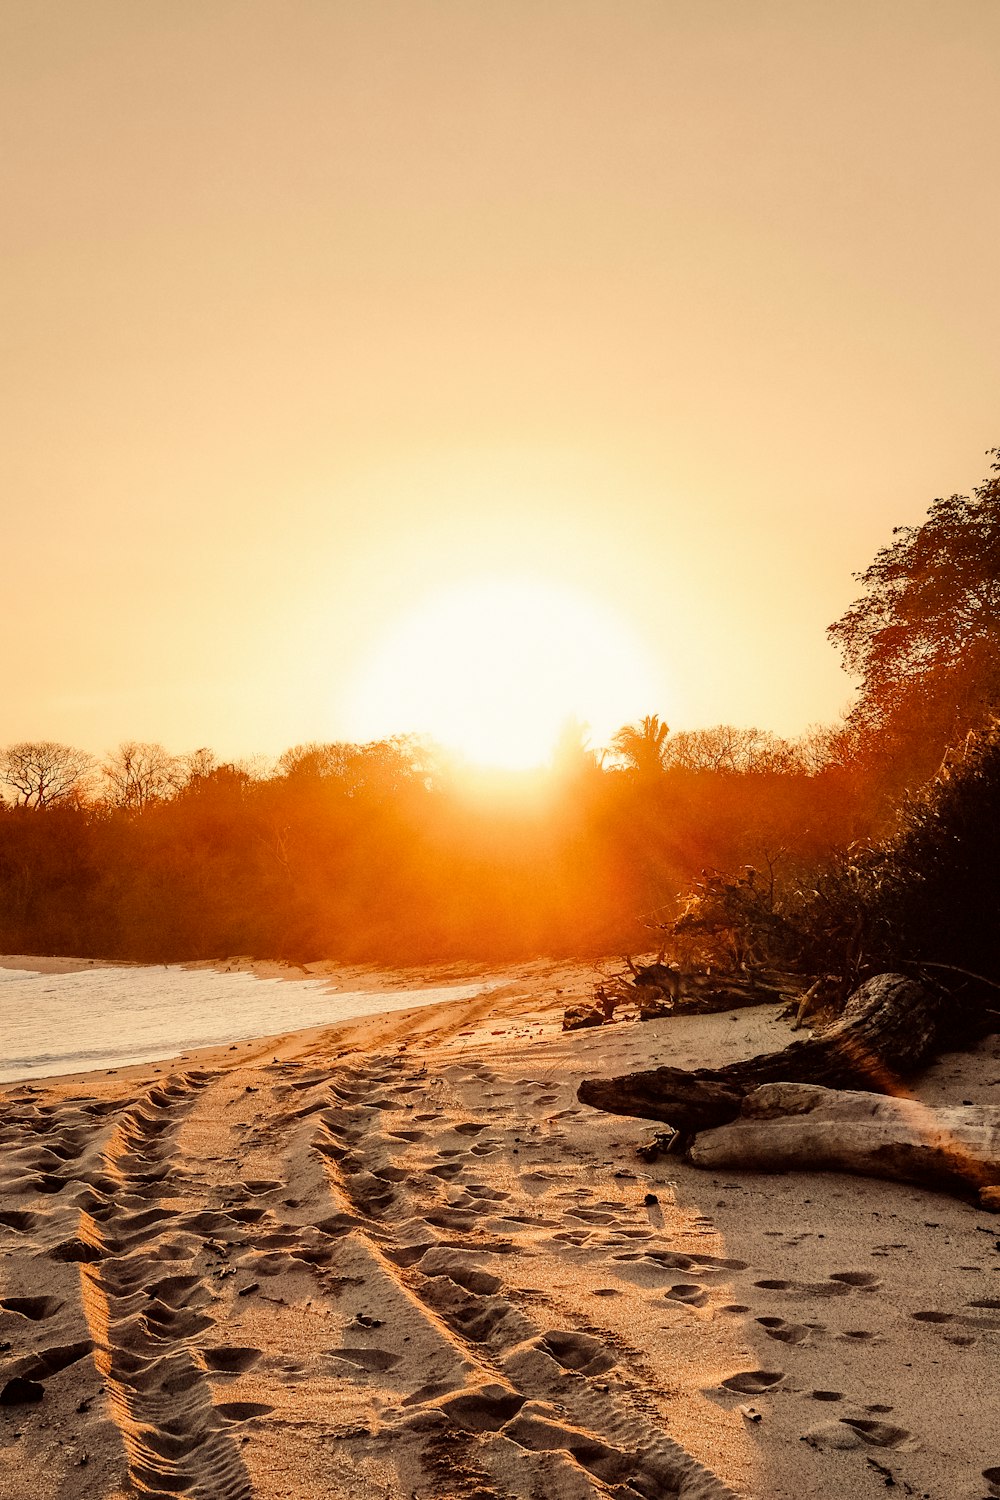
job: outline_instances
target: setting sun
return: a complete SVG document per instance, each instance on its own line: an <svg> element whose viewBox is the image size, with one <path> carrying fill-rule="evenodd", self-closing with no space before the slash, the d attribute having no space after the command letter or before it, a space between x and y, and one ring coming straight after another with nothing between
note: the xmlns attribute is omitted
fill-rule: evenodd
<svg viewBox="0 0 1000 1500"><path fill-rule="evenodd" d="M587 723L597 744L628 718L649 708L656 678L641 641L598 601L535 577L495 574L470 580L430 596L396 622L379 643L362 671L355 697L354 714L360 738L372 738L410 728L427 734L476 765L518 770L539 765L549 759L563 725L572 717Z"/></svg>

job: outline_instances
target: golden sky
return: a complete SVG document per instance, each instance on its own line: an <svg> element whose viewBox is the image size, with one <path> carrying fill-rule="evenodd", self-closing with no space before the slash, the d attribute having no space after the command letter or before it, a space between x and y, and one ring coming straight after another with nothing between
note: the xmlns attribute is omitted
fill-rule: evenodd
<svg viewBox="0 0 1000 1500"><path fill-rule="evenodd" d="M156 739L179 751L206 743L227 756L410 728L423 700L450 693L472 711L504 692L503 641L542 698L562 672L576 712L602 737L611 720L658 712L679 728L726 721L792 732L839 713L851 689L823 632L856 594L851 574L934 497L979 483L999 434L1000 4L989 0L455 0L9 0L0 7L4 272L3 508L5 643L0 741L53 738L100 751L125 738Z"/></svg>

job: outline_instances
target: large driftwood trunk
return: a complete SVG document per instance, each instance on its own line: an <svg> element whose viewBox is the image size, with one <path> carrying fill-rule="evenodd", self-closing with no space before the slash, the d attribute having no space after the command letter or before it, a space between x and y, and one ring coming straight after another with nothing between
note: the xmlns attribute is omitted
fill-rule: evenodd
<svg viewBox="0 0 1000 1500"><path fill-rule="evenodd" d="M738 1120L703 1132L689 1145L686 1156L694 1165L708 1169L731 1168L765 1172L837 1170L909 1182L952 1191L976 1191L1000 1183L1000 1107L975 1105L932 1108L912 1098L888 1098L867 1092L833 1090L800 1083L770 1083L755 1090L744 1099Z"/></svg>
<svg viewBox="0 0 1000 1500"><path fill-rule="evenodd" d="M806 1082L830 1087L890 1093L897 1089L899 1079L917 1070L938 1051L948 997L901 975L888 973L868 980L851 996L839 1020L816 1036L794 1041L784 1049L715 1069L684 1070L666 1067L604 1079L584 1079L577 1092L581 1102L608 1111L668 1122L685 1136L729 1121L738 1116L743 1098L760 1085L773 1082Z"/></svg>

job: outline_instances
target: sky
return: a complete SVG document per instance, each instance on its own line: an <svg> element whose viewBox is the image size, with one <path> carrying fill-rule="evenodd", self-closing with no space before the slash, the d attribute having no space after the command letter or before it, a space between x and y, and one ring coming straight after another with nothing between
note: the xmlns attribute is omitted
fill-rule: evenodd
<svg viewBox="0 0 1000 1500"><path fill-rule="evenodd" d="M465 736L572 710L601 742L616 724L656 711L676 729L727 722L792 734L839 716L853 688L824 632L858 594L854 579L899 525L919 523L933 498L980 484L1000 435L1000 201L994 187L1000 142L1000 4L979 0L279 0L2 0L0 18L3 243L3 683L0 742L53 738L100 753L125 739L155 740L178 752L208 744L225 758L414 729Z"/></svg>

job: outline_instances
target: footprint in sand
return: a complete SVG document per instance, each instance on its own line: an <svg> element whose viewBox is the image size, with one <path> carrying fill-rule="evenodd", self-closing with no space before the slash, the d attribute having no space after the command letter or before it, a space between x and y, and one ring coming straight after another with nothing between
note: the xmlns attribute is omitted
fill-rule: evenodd
<svg viewBox="0 0 1000 1500"><path fill-rule="evenodd" d="M342 1361L360 1370L373 1373L384 1373L398 1364L401 1356L379 1348L341 1347L326 1351L330 1358Z"/></svg>
<svg viewBox="0 0 1000 1500"><path fill-rule="evenodd" d="M791 1323L779 1317L759 1317L755 1320L764 1330L768 1337L783 1343L793 1345L800 1345L806 1342L810 1335L810 1328L806 1325Z"/></svg>
<svg viewBox="0 0 1000 1500"><path fill-rule="evenodd" d="M429 1382L419 1387L399 1403L403 1409L435 1401L441 1396L455 1391L454 1381L440 1380Z"/></svg>
<svg viewBox="0 0 1000 1500"><path fill-rule="evenodd" d="M148 1332L154 1337L176 1340L189 1338L214 1326L214 1319L196 1313L178 1312L155 1300L147 1306L142 1319Z"/></svg>
<svg viewBox="0 0 1000 1500"><path fill-rule="evenodd" d="M687 1306L702 1307L708 1300L708 1292L704 1287L694 1283L677 1283L669 1288L664 1295L671 1300Z"/></svg>
<svg viewBox="0 0 1000 1500"><path fill-rule="evenodd" d="M451 1424L465 1432L493 1432L499 1430L518 1413L525 1403L525 1397L512 1389L496 1384L489 1384L476 1391L444 1397L435 1404L446 1415Z"/></svg>
<svg viewBox="0 0 1000 1500"><path fill-rule="evenodd" d="M104 1251L96 1246L89 1244L74 1236L60 1243L45 1253L50 1259L64 1263L85 1263L90 1264L98 1262L104 1257Z"/></svg>
<svg viewBox="0 0 1000 1500"><path fill-rule="evenodd" d="M696 1262L691 1256L668 1251L646 1250L647 1251L629 1250L617 1253L611 1258L617 1262L627 1262L640 1264L650 1261L667 1271L693 1271L696 1267Z"/></svg>
<svg viewBox="0 0 1000 1500"><path fill-rule="evenodd" d="M206 1300L206 1296L201 1278L193 1275L177 1275L162 1278L149 1284L147 1288L147 1295L178 1309L186 1305L197 1292L200 1301Z"/></svg>
<svg viewBox="0 0 1000 1500"><path fill-rule="evenodd" d="M493 1189L482 1183L466 1183L465 1192L469 1195L484 1202L504 1202L510 1199L510 1193L501 1189Z"/></svg>
<svg viewBox="0 0 1000 1500"><path fill-rule="evenodd" d="M873 1290L881 1284L879 1278L872 1273L857 1271L834 1273L824 1281L813 1283L800 1283L778 1278L761 1279L754 1283L755 1287L765 1290L786 1292L821 1297L839 1297L848 1295L852 1290Z"/></svg>
<svg viewBox="0 0 1000 1500"><path fill-rule="evenodd" d="M260 1208L233 1208L228 1211L228 1217L240 1224L254 1224L264 1217L265 1210Z"/></svg>
<svg viewBox="0 0 1000 1500"><path fill-rule="evenodd" d="M219 1346L200 1350L201 1359L209 1371L224 1374L240 1374L251 1368L261 1357L262 1351L254 1346L238 1347Z"/></svg>
<svg viewBox="0 0 1000 1500"><path fill-rule="evenodd" d="M802 1435L803 1441L817 1448L840 1449L846 1450L867 1446L886 1448L899 1448L910 1443L912 1435L908 1430L882 1422L857 1418L842 1418L836 1421L817 1425Z"/></svg>
<svg viewBox="0 0 1000 1500"><path fill-rule="evenodd" d="M25 1233L35 1228L44 1221L44 1215L27 1211L11 1210L0 1212L0 1226L5 1227L19 1233Z"/></svg>
<svg viewBox="0 0 1000 1500"><path fill-rule="evenodd" d="M264 1416L272 1412L274 1408L268 1404L249 1402L220 1403L214 1407L215 1412L226 1420L234 1422L244 1422L256 1417Z"/></svg>
<svg viewBox="0 0 1000 1500"><path fill-rule="evenodd" d="M747 1269L747 1263L737 1259L723 1258L701 1253L695 1253L692 1257L693 1261L701 1271L707 1272L712 1271L741 1271Z"/></svg>
<svg viewBox="0 0 1000 1500"><path fill-rule="evenodd" d="M94 1348L92 1340L88 1338L71 1344L59 1345L43 1350L34 1352L19 1364L17 1372L21 1378L31 1381L43 1381L59 1373L63 1370L77 1363L92 1353Z"/></svg>
<svg viewBox="0 0 1000 1500"><path fill-rule="evenodd" d="M739 1372L721 1381L722 1388L732 1392L749 1395L761 1395L777 1387L785 1378L785 1372L754 1370Z"/></svg>
<svg viewBox="0 0 1000 1500"><path fill-rule="evenodd" d="M500 1278L476 1265L470 1257L451 1248L434 1246L426 1251L417 1264L417 1269L428 1278L445 1277L473 1294L490 1296L496 1293L502 1285Z"/></svg>
<svg viewBox="0 0 1000 1500"><path fill-rule="evenodd" d="M6 1311L17 1314L31 1321L38 1321L50 1318L65 1304L57 1297L9 1297L0 1299L0 1307Z"/></svg>
<svg viewBox="0 0 1000 1500"><path fill-rule="evenodd" d="M589 1376L604 1374L616 1365L617 1361L601 1340L591 1335L570 1331L553 1329L546 1332L537 1342L537 1346L552 1357L564 1368Z"/></svg>

